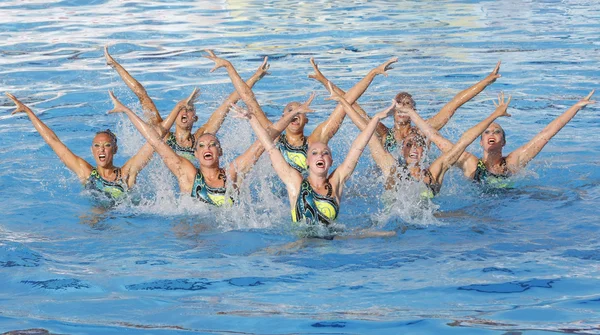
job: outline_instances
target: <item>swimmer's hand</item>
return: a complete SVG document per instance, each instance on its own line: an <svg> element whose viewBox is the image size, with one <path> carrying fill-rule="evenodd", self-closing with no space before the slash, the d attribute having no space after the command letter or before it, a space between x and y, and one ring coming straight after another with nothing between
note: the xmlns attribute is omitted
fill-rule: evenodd
<svg viewBox="0 0 600 335"><path fill-rule="evenodd" d="M395 99L392 99L392 102L390 106L384 110L380 112L375 114L373 117L379 118L379 120L385 119L386 118L392 115L396 112L403 114L407 114L407 116L409 112L413 112L415 110L409 109L404 109L399 105Z"/></svg>
<svg viewBox="0 0 600 335"><path fill-rule="evenodd" d="M590 100L595 91L596 90L592 90L587 96L576 103L576 106L580 107L584 107L588 105L589 104L593 104L596 102L592 100Z"/></svg>
<svg viewBox="0 0 600 335"><path fill-rule="evenodd" d="M493 83L497 79L501 77L501 74L499 74L499 70L501 63L501 61L499 61L494 69L487 77L487 81L489 81L489 84Z"/></svg>
<svg viewBox="0 0 600 335"><path fill-rule="evenodd" d="M16 106L16 109L10 114L13 115L20 112L27 113L25 112L31 111L28 107L18 100L15 96L10 93L6 92L6 96L14 102Z"/></svg>
<svg viewBox="0 0 600 335"><path fill-rule="evenodd" d="M300 114L304 114L312 112L314 112L314 110L310 108L310 105L314 99L316 95L314 91L305 102L299 105L292 108L290 112L293 113Z"/></svg>
<svg viewBox="0 0 600 335"><path fill-rule="evenodd" d="M109 114L116 113L124 113L130 111L130 109L123 105L116 97L113 93L113 92L109 90L108 92L111 99L113 103L113 109L108 112Z"/></svg>
<svg viewBox="0 0 600 335"><path fill-rule="evenodd" d="M503 116L507 117L511 117L511 115L507 113L507 109L511 99L510 95L508 96L508 100L505 100L505 97L504 92L500 92L498 96L498 102L497 104L494 100L494 104L496 107L496 111L495 109L494 113L499 114L498 117Z"/></svg>
<svg viewBox="0 0 600 335"><path fill-rule="evenodd" d="M252 113L249 109L243 108L242 107L232 103L231 105L230 103L230 110L234 112L233 117L236 118L240 118L249 120L253 117L254 113Z"/></svg>
<svg viewBox="0 0 600 335"><path fill-rule="evenodd" d="M260 78L264 77L266 75L270 74L270 72L268 72L269 67L270 69L270 64L268 64L268 56L265 56L263 62L259 67L257 70L257 74L258 73Z"/></svg>
<svg viewBox="0 0 600 335"><path fill-rule="evenodd" d="M398 57L394 57L390 59L376 68L374 70L376 74L381 74L387 77L388 75L386 71L393 69L392 64L397 62L398 61Z"/></svg>
<svg viewBox="0 0 600 335"><path fill-rule="evenodd" d="M409 115L412 113L417 113L417 112L412 104L401 102L396 101L398 100L392 99L392 105L388 108L391 108L392 112L395 112L402 115Z"/></svg>
<svg viewBox="0 0 600 335"><path fill-rule="evenodd" d="M329 91L330 95L330 97L324 99L327 100L333 100L339 102L341 102L343 98L333 87L332 83L329 80L327 83L327 87Z"/></svg>
<svg viewBox="0 0 600 335"><path fill-rule="evenodd" d="M193 92L191 93L189 97L180 101L175 105L174 110L181 111L182 109L193 110L195 108L194 104L197 100L199 95L200 95L200 91L198 88L194 88ZM196 115L195 118L197 118Z"/></svg>
<svg viewBox="0 0 600 335"><path fill-rule="evenodd" d="M200 94L200 90L198 88L194 88L193 92L190 95L186 100L184 100L186 107L190 108L194 108L194 105L197 101Z"/></svg>
<svg viewBox="0 0 600 335"><path fill-rule="evenodd" d="M309 74L308 77L319 81L322 82L326 81L326 79L324 75L322 74L314 60L314 57L310 57L310 62L314 70L315 74Z"/></svg>
<svg viewBox="0 0 600 335"><path fill-rule="evenodd" d="M116 63L115 61L109 53L108 49L108 45L105 45L104 48L104 55L106 59L107 65L114 67L115 63Z"/></svg>
<svg viewBox="0 0 600 335"><path fill-rule="evenodd" d="M208 49L205 50L209 55L205 57L215 62L215 66L214 68L209 71L213 72L219 68L224 67L231 63L230 62L215 55L213 51Z"/></svg>

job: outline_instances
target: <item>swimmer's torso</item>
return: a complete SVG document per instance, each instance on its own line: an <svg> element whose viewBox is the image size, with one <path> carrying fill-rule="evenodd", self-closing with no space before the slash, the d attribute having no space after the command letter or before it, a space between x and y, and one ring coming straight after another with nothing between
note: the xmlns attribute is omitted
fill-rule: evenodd
<svg viewBox="0 0 600 335"><path fill-rule="evenodd" d="M176 138L174 133L170 133L166 141L165 142L168 146L172 148L175 153L182 157L194 162L197 160L195 156L195 138L193 135L191 136L192 146L190 147L185 147L181 146L177 143Z"/></svg>
<svg viewBox="0 0 600 335"><path fill-rule="evenodd" d="M293 146L288 142L285 134L281 134L277 142L276 143L276 147L279 149L287 163L292 167L298 171L302 173L306 172L307 168L307 154L308 146L306 138L301 146Z"/></svg>
<svg viewBox="0 0 600 335"><path fill-rule="evenodd" d="M489 171L488 170L485 164L482 160L479 160L473 178L474 181L483 185L490 186L496 188L511 188L512 184L508 178L511 177L507 174L495 174ZM503 165L506 164L503 158Z"/></svg>
<svg viewBox="0 0 600 335"><path fill-rule="evenodd" d="M120 167L117 171L117 177L115 181L108 181L101 177L96 168L93 168L85 184L85 188L89 190L93 190L101 192L105 194L109 197L115 200L122 199L126 194L128 190L127 184L121 179L121 171Z"/></svg>
<svg viewBox="0 0 600 335"><path fill-rule="evenodd" d="M216 206L221 206L225 204L232 204L234 200L230 197L226 197L226 187L211 187L207 185L203 175L199 169L197 169L197 173L192 188L191 196L198 199L203 202Z"/></svg>
<svg viewBox="0 0 600 335"><path fill-rule="evenodd" d="M339 205L333 196L326 196L316 193L307 179L303 179L297 201L295 206L292 210L292 219L295 223L305 218L310 224L321 223L327 225L331 224L337 217L339 210Z"/></svg>

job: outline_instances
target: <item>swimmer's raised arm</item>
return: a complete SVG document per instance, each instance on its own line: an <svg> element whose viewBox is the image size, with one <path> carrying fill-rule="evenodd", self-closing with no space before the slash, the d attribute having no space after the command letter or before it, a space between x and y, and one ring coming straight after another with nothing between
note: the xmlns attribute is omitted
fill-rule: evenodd
<svg viewBox="0 0 600 335"><path fill-rule="evenodd" d="M240 184L243 177L256 163L264 151L264 147L260 139L259 139L251 145L252 146L235 159L230 165L228 174L236 187ZM281 118L274 123L266 130L272 141L276 139L281 133L298 114L313 112L313 110L309 108L310 103L314 97L314 92L305 103L297 106L289 112L283 114ZM231 108L239 115L244 118L248 119L249 111L232 104Z"/></svg>
<svg viewBox="0 0 600 335"><path fill-rule="evenodd" d="M162 119L157 108L145 89L142 84L137 81L129 72L116 61L113 58L108 52L108 48L107 44L104 48L104 54L108 65L114 68L125 83L134 93L138 98L142 107L144 110L152 113L150 117L152 124L158 124L162 122Z"/></svg>
<svg viewBox="0 0 600 335"><path fill-rule="evenodd" d="M489 125L496 119L503 116L508 117L511 115L506 112L511 99L510 95L506 101L503 93L499 94L498 104L495 103L496 107L495 111L482 121L465 132L451 149L445 152L429 166L429 170L433 179L425 182L431 184L442 184L444 175L449 168L458 161L461 156L469 145L486 130ZM435 136L441 136L435 129L426 122L413 110L407 112L414 123L425 133L429 133Z"/></svg>
<svg viewBox="0 0 600 335"><path fill-rule="evenodd" d="M17 99L13 94L6 93L7 97L11 99L15 104L17 108L11 114L21 113L19 112L26 113L35 128L45 141L53 150L59 158L68 168L74 172L82 183L85 183L93 168L90 164L80 157L76 155L63 143L60 140L54 132L37 117L30 108Z"/></svg>
<svg viewBox="0 0 600 335"><path fill-rule="evenodd" d="M443 128L454 114L458 108L470 100L484 90L486 87L495 82L495 80L501 77L499 70L501 62L499 61L493 71L487 76L485 78L474 85L460 92L449 102L434 116L428 119L427 121L431 126L437 130Z"/></svg>
<svg viewBox="0 0 600 335"><path fill-rule="evenodd" d="M374 115L365 128L357 137L353 142L346 157L339 167L332 173L330 180L332 184L337 184L338 196L341 196L341 191L345 182L352 174L364 149L369 142L377 126L378 122L393 114L393 108L389 108ZM339 96L333 96L332 99L340 99L341 102L345 99ZM348 106L349 102L346 101L345 105Z"/></svg>
<svg viewBox="0 0 600 335"><path fill-rule="evenodd" d="M119 102L112 92L108 92L114 104L114 108L108 113L125 113L129 118L138 131L142 134L154 149L162 158L165 164L177 178L180 185L180 189L182 193L186 193L191 190L191 186L196 174L196 167L188 160L177 155L162 139L161 135L151 126L146 123L132 111Z"/></svg>
<svg viewBox="0 0 600 335"><path fill-rule="evenodd" d="M372 157L384 174L387 179L393 168L397 165L397 161L390 153L386 151L382 144L377 137L372 136L368 143ZM369 121L361 117L355 109L353 105L351 105L334 89L333 84L329 83L327 87L328 87L331 93L330 99L338 101L343 106L346 113L357 127L362 131L366 129L369 123ZM383 112L387 114L393 111L397 104L395 100L392 100L392 105L383 111Z"/></svg>
<svg viewBox="0 0 600 335"><path fill-rule="evenodd" d="M146 142L135 155L130 158L122 167L122 172L126 179L129 187L134 187L138 173L148 164L154 152L154 149L150 143ZM178 111L182 108L194 108L193 104L196 99L199 92L196 88L188 98L184 99L177 103L174 109ZM168 132L166 129L170 128L169 122L173 121L168 118L164 120L158 125L150 124L162 139ZM113 95L110 95L114 105L113 111L121 111L125 112L126 107Z"/></svg>
<svg viewBox="0 0 600 335"><path fill-rule="evenodd" d="M274 169L279 177L286 186L290 200L292 199L296 199L299 193L299 189L302 179L302 175L288 164L285 160L282 154L276 147L272 138L266 130L262 126L250 110L245 110L238 107L234 109L240 116L249 120L250 124L271 160Z"/></svg>
<svg viewBox="0 0 600 335"><path fill-rule="evenodd" d="M215 67L210 71L213 72L221 67L225 67L236 90L244 102L264 128L269 127L272 123L266 116L259 104L254 93L248 85L241 78L231 63L227 60L216 56L212 50L205 50L209 54L205 57L215 62ZM266 64L268 70L268 63L267 65Z"/></svg>
<svg viewBox="0 0 600 335"><path fill-rule="evenodd" d="M572 106L566 111L551 122L538 134L530 141L512 152L506 157L506 163L509 170L514 173L521 169L532 159L538 154L549 141L553 137L576 115L579 110L590 104L594 104L596 102L590 100L595 91L594 89L585 97Z"/></svg>
<svg viewBox="0 0 600 335"><path fill-rule="evenodd" d="M226 116L230 109L230 105L239 102L240 96L237 91L233 91L230 95L220 106L217 110L215 110L206 123L199 128L194 134L196 138L207 132L215 134L220 128L224 121ZM268 57L265 57L263 63L258 68L256 72L246 81L246 85L250 88L257 82L269 73L267 71L269 68Z"/></svg>
<svg viewBox="0 0 600 335"><path fill-rule="evenodd" d="M330 139L337 133L346 114L342 105L338 104L327 120L317 126L308 139L309 143L314 142L321 142L327 144ZM337 87L333 88L338 94L342 96L352 105L357 105L356 102L369 86L377 75L381 74L387 76L386 71L392 68L391 64L397 62L398 58L392 58L371 71L360 81L346 93ZM308 77L318 80L327 88L328 81L318 68L312 57L311 63L315 72L314 76L313 74ZM364 118L368 121L370 117L359 107L354 109Z"/></svg>

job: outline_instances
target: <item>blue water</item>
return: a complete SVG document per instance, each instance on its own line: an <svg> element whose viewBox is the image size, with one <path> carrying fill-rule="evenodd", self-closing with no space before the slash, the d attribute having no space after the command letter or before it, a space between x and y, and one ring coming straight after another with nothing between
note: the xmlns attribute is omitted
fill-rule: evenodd
<svg viewBox="0 0 600 335"><path fill-rule="evenodd" d="M173 179L158 158L139 177L140 200L107 210L98 207L40 137L24 115L11 115L12 102L0 97L0 332L38 327L55 334L400 334L538 334L557 333L600 334L600 245L598 241L600 188L598 106L587 106L569 123L515 181L515 190L486 193L467 183L455 169L450 172L440 195L430 203L419 203L410 189L387 212L379 199L382 181L373 178L373 163L366 152L346 190L339 221L348 232L396 230L396 237L331 241L317 240L284 248L299 239L289 223L289 205L266 159L261 160L248 180L238 206L228 211L214 210L177 196ZM507 153L527 142L550 121L600 84L600 11L596 1L492 1L394 2L390 1L312 2L282 1L59 1L47 2L7 0L0 3L0 87L25 101L71 150L91 162L90 143L95 130L113 128L119 136L120 149L116 163L121 165L144 142L125 118L105 113L112 107L106 90L110 90L140 114L140 105L115 72L105 64L102 49L108 43L113 56L143 83L163 115L197 86L203 91L197 106L202 122L233 89L224 70L208 73L214 64L201 56L208 47L232 61L244 78L250 77L264 56L269 56L272 72L255 86L255 93L269 115L277 118L286 102L305 99L313 91L318 93L308 130L321 122L334 107L322 86L306 76L313 72L308 59L314 56L325 76L346 90L374 67L395 55L400 58L388 77L378 76L360 102L370 114L384 108L398 91L411 91L423 116L430 116L461 90L483 78L502 60L501 79L459 110L442 133L453 140L493 110L492 99L502 90L513 96L509 110L513 118L499 120L507 131ZM245 121L229 118L220 132L227 161L245 149L253 134ZM348 120L330 144L339 163L357 132ZM481 155L477 142L468 149Z"/></svg>

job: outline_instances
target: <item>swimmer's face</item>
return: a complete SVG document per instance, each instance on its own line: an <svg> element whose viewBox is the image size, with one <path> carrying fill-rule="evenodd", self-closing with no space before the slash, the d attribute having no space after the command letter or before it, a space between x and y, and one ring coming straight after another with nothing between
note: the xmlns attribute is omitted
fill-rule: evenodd
<svg viewBox="0 0 600 335"><path fill-rule="evenodd" d="M222 155L222 151L220 143L214 135L210 134L207 134L200 136L196 143L196 148L195 155L201 165L209 167L219 166L219 159Z"/></svg>
<svg viewBox="0 0 600 335"><path fill-rule="evenodd" d="M423 138L419 135L413 134L409 134L404 140L402 144L402 154L407 164L411 165L417 164L421 161L425 147L425 143Z"/></svg>
<svg viewBox="0 0 600 335"><path fill-rule="evenodd" d="M304 131L304 127L307 123L308 121L308 117L304 114L302 113L297 115L288 126L285 130L289 133L303 133ZM284 109L283 114L291 112L292 109L297 107L301 104L297 102L290 102Z"/></svg>
<svg viewBox="0 0 600 335"><path fill-rule="evenodd" d="M194 122L198 120L197 119L196 112L194 108L190 108L184 107L179 110L176 121L176 126L185 129L192 129Z"/></svg>
<svg viewBox="0 0 600 335"><path fill-rule="evenodd" d="M330 148L326 144L317 142L310 145L307 152L307 162L309 169L310 173L316 173L320 175L327 175L328 171L332 164L333 160Z"/></svg>
<svg viewBox="0 0 600 335"><path fill-rule="evenodd" d="M114 154L117 152L117 147L113 140L111 136L105 133L100 133L95 136L93 140L91 150L95 160L97 166L102 167L108 167L112 166Z"/></svg>
<svg viewBox="0 0 600 335"><path fill-rule="evenodd" d="M505 144L504 132L500 125L496 123L492 123L481 135L480 143L484 150L487 151L502 150L502 148Z"/></svg>

